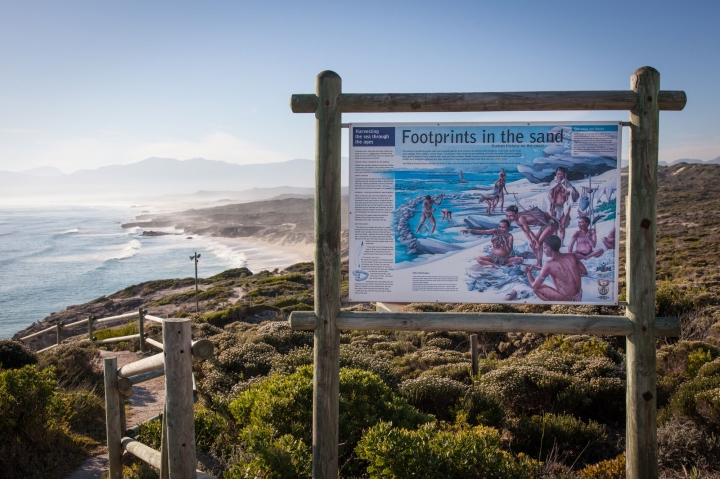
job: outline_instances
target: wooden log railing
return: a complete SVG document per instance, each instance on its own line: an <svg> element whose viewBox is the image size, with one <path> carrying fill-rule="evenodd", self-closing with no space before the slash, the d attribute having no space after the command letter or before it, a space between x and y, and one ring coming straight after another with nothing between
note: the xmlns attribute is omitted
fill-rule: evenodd
<svg viewBox="0 0 720 479"><path fill-rule="evenodd" d="M123 475L121 458L124 451L160 470L160 477L171 479L199 478L204 479L213 477L196 470L196 460L193 403L197 400L195 380L192 370L192 361L208 359L213 356L213 345L207 340L191 341L190 319L168 319L163 321L163 352L120 367L115 358L107 358L104 364L107 432L109 463L108 479L121 479ZM163 420L162 449L157 451L133 439L139 432L140 424L131 429L126 429L123 416L124 398L133 394L132 385L165 375L166 395L164 413L149 419L146 423L158 420Z"/></svg>
<svg viewBox="0 0 720 479"><path fill-rule="evenodd" d="M167 319L147 314L147 309L139 308L137 312L125 313L99 319L92 315L85 319L66 324L61 322L49 327L18 339L21 341L26 341L50 332L55 331L56 337L56 343L43 349L38 350L37 353L48 351L60 345L62 341L62 332L66 329L82 325L87 327L88 335L88 339L98 345L108 344L127 341L135 339L139 339L139 348L141 353L146 352L146 342L162 349L161 343L152 339L147 337L147 333L145 333L145 320L161 324ZM99 340L94 338L94 333L98 331L94 325L113 322L125 319L131 319L137 317L138 327L138 333L130 335Z"/></svg>

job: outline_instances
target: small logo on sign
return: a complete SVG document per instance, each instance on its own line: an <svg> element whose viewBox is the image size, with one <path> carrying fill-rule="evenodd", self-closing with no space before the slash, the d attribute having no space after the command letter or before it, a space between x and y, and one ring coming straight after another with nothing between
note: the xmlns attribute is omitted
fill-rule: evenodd
<svg viewBox="0 0 720 479"><path fill-rule="evenodd" d="M610 281L608 280L599 280L597 281L598 287L598 291L601 296L604 296L608 294Z"/></svg>

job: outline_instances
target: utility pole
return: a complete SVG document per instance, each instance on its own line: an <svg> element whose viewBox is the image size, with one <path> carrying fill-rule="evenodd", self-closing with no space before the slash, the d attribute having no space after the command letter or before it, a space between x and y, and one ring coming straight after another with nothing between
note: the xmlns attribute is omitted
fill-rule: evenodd
<svg viewBox="0 0 720 479"><path fill-rule="evenodd" d="M198 266L197 266L199 259L202 256L196 252L195 252L193 256L189 256L191 260L194 260L195 268L195 288L196 310L196 314L199 314L199 310L198 289L198 271L197 273Z"/></svg>

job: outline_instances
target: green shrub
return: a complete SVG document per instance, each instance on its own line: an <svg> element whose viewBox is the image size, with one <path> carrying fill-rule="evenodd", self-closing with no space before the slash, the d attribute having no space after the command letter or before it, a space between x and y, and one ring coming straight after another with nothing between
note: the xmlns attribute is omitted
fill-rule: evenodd
<svg viewBox="0 0 720 479"><path fill-rule="evenodd" d="M624 369L608 358L600 357L586 357L574 354L551 351L534 351L525 357L508 359L500 363L497 368L481 376L478 382L479 386L491 394L501 398L506 409L516 415L539 414L549 413L578 415L587 419L610 420L624 420L625 394Z"/></svg>
<svg viewBox="0 0 720 479"><path fill-rule="evenodd" d="M455 417L454 410L460 399L464 396L467 389L466 385L457 381L443 377L437 376L424 376L418 378L405 381L400 385L400 392L402 396L406 398L408 402L422 412L428 414L433 414L439 419L448 421Z"/></svg>
<svg viewBox="0 0 720 479"><path fill-rule="evenodd" d="M229 280L234 279L244 278L254 275L251 271L245 267L241 267L227 270L216 275L204 279L202 283L212 283L216 282Z"/></svg>
<svg viewBox="0 0 720 479"><path fill-rule="evenodd" d="M17 369L27 365L36 364L37 362L37 358L36 354L19 341L0 339L0 369Z"/></svg>
<svg viewBox="0 0 720 479"><path fill-rule="evenodd" d="M434 347L425 347L412 353L394 358L392 362L395 367L395 373L403 379L412 379L417 377L424 371L440 365L463 363L467 364L468 360L463 354L457 351L444 350Z"/></svg>
<svg viewBox="0 0 720 479"><path fill-rule="evenodd" d="M462 383L468 385L472 384L471 370L469 364L459 363L452 364L449 364L437 366L421 373L421 377L426 376L436 376L448 378Z"/></svg>
<svg viewBox="0 0 720 479"><path fill-rule="evenodd" d="M426 346L435 347L442 349L453 349L453 341L448 338L437 337L428 340L425 344Z"/></svg>
<svg viewBox="0 0 720 479"><path fill-rule="evenodd" d="M656 282L656 315L663 317L678 317L684 313L697 308L702 305L702 298L707 291L704 287L698 287L690 286L682 282L666 280Z"/></svg>
<svg viewBox="0 0 720 479"><path fill-rule="evenodd" d="M662 422L668 421L673 417L686 417L700 421L713 420L712 410L707 411L708 406L712 403L714 395L712 391L720 388L720 375L698 375L697 377L682 384L671 397L666 407L661 410L659 414L659 420Z"/></svg>
<svg viewBox="0 0 720 479"><path fill-rule="evenodd" d="M461 403L462 420L473 426L482 425L496 427L500 427L507 413L504 408L501 399L494 395L478 387L473 387L468 390Z"/></svg>
<svg viewBox="0 0 720 479"><path fill-rule="evenodd" d="M266 305L257 306L237 305L224 310L214 312L202 315L207 321L207 322L216 327L222 327L231 323L238 322L242 322L251 319L254 315L268 311L277 311L277 309Z"/></svg>
<svg viewBox="0 0 720 479"><path fill-rule="evenodd" d="M251 337L248 337L248 341L254 343L265 343L273 347L281 354L286 354L290 351L298 347L311 346L314 344L313 333L304 331L293 331L287 321L270 321L259 326L254 332Z"/></svg>
<svg viewBox="0 0 720 479"><path fill-rule="evenodd" d="M619 364L622 360L622 356L607 342L596 337L584 335L565 336L563 335L555 335L546 339L539 349L547 351L557 351L563 353L575 354L586 357L607 357Z"/></svg>
<svg viewBox="0 0 720 479"><path fill-rule="evenodd" d="M353 368L366 370L380 376L385 383L393 389L397 388L400 381L392 362L386 358L374 353L371 349L351 344L350 345L340 344L340 368Z"/></svg>
<svg viewBox="0 0 720 479"><path fill-rule="evenodd" d="M225 370L236 374L242 379L247 379L257 376L263 376L269 373L272 368L273 361L278 354L273 346L263 343L252 343L236 346L221 352L217 357L217 363Z"/></svg>
<svg viewBox="0 0 720 479"><path fill-rule="evenodd" d="M524 455L515 459L508 453L499 449L500 437L496 429L481 426L470 428L453 428L441 429L435 424L427 424L414 431L396 427L389 423L383 422L369 429L363 436L356 449L359 457L368 461L371 465L366 469L371 479L419 478L430 479L465 478L470 479L481 478L510 479L533 478L538 476L542 465Z"/></svg>
<svg viewBox="0 0 720 479"><path fill-rule="evenodd" d="M113 328L100 329L96 331L94 331L93 335L96 340L100 340L131 335L140 333L139 332L137 321L133 321L121 326Z"/></svg>
<svg viewBox="0 0 720 479"><path fill-rule="evenodd" d="M236 463L229 477L302 477L310 457L313 383L312 368L305 366L288 376L275 375L251 386L230 403L229 409L240 429L243 463ZM351 476L360 474L364 464L355 457L353 451L364 430L384 420L406 427L414 427L430 419L414 411L405 400L395 395L376 374L355 369L340 369L340 445L339 450L340 464L344 464L343 472Z"/></svg>
<svg viewBox="0 0 720 479"><path fill-rule="evenodd" d="M285 355L279 355L273 360L272 367L272 373L285 375L294 373L299 367L313 364L314 360L314 352L312 347L306 345L300 348L294 349L290 351Z"/></svg>
<svg viewBox="0 0 720 479"><path fill-rule="evenodd" d="M18 369L9 369L0 371L0 469L5 479L63 478L83 460L90 446L86 440L69 432L69 427L64 417L65 407L58 401L55 391L57 386L52 367L39 372L31 364Z"/></svg>
<svg viewBox="0 0 720 479"><path fill-rule="evenodd" d="M82 388L90 390L100 394L104 391L104 383L103 374L96 363L100 351L88 340L82 341L63 344L40 355L38 361L38 368L43 369L53 366L55 370L55 376L60 387L72 390Z"/></svg>
<svg viewBox="0 0 720 479"><path fill-rule="evenodd" d="M578 476L582 479L625 479L626 477L625 452L613 459L602 461L596 464L587 466L578 472Z"/></svg>
<svg viewBox="0 0 720 479"><path fill-rule="evenodd" d="M89 391L78 390L73 392L58 393L56 398L62 411L63 419L70 427L72 431L89 437L101 443L105 442L106 438L105 413L104 400Z"/></svg>
<svg viewBox="0 0 720 479"><path fill-rule="evenodd" d="M546 460L554 447L576 460L584 450L593 451L606 439L605 427L597 422L591 421L586 423L579 419L569 415L546 414L542 416L535 416L514 420L511 429L515 438L514 446L519 450L539 459Z"/></svg>

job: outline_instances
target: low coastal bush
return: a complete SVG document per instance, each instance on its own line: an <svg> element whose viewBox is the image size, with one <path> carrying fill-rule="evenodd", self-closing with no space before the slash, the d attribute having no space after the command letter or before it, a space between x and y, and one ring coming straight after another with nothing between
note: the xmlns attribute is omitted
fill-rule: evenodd
<svg viewBox="0 0 720 479"><path fill-rule="evenodd" d="M18 369L0 371L0 468L4 478L10 479L31 478L62 478L82 461L90 448L98 444L71 431L67 415L67 405L56 393L57 383L54 377L54 367L39 371L31 364Z"/></svg>
<svg viewBox="0 0 720 479"><path fill-rule="evenodd" d="M39 356L38 369L44 369L51 366L55 368L56 379L60 388L72 390L77 389L86 389L101 394L104 389L103 375L98 365L99 350L90 341L86 340L63 344L46 352Z"/></svg>
<svg viewBox="0 0 720 479"><path fill-rule="evenodd" d="M695 467L703 469L717 470L720 466L720 437L686 418L673 418L658 428L658 458L660 466L667 469L678 471Z"/></svg>
<svg viewBox="0 0 720 479"><path fill-rule="evenodd" d="M579 479L626 479L626 462L625 453L622 453L615 458L599 462L595 464L587 466L578 472Z"/></svg>
<svg viewBox="0 0 720 479"><path fill-rule="evenodd" d="M12 340L0 339L0 369L17 369L27 365L36 364L37 362L37 355L23 344L21 342Z"/></svg>
<svg viewBox="0 0 720 479"><path fill-rule="evenodd" d="M458 418L472 426L482 425L495 427L499 428L507 415L500 398L480 388L472 387L467 392L461 403L461 416Z"/></svg>
<svg viewBox="0 0 720 479"><path fill-rule="evenodd" d="M305 366L288 376L274 375L263 381L252 385L229 404L229 409L237 423L241 452L227 477L307 477L311 454L312 395L313 387L312 367ZM394 394L378 375L363 370L342 368L340 372L340 431L339 462L343 467L343 475L354 477L364 473L365 463L355 456L354 450L364 430L382 421L390 421L401 427L414 428L430 419L426 416L418 413L403 399Z"/></svg>
<svg viewBox="0 0 720 479"><path fill-rule="evenodd" d="M419 478L432 479L460 478L475 479L493 478L498 479L517 479L537 477L541 470L541 464L523 455L516 458L500 449L500 435L496 429L480 426L471 428L449 427L442 427L435 424L426 424L415 431L397 427L386 421L370 428L363 436L356 449L359 457L369 462L367 472L371 479Z"/></svg>
<svg viewBox="0 0 720 479"><path fill-rule="evenodd" d="M498 367L481 376L476 386L502 399L505 409L517 416L548 413L563 414L572 414L587 419L620 421L624 419L625 397L624 369L606 357L586 357L575 354L550 351L534 351L525 357L508 359L499 363Z"/></svg>
<svg viewBox="0 0 720 479"><path fill-rule="evenodd" d="M545 461L555 448L574 460L579 459L579 455L585 451L595 451L606 439L605 426L593 421L586 423L581 420L569 415L544 414L546 415L517 419L513 421L510 427L514 437L513 449L521 451L531 456Z"/></svg>
<svg viewBox="0 0 720 479"><path fill-rule="evenodd" d="M455 415L455 409L461 398L465 395L467 388L465 384L448 378L437 376L423 376L418 378L405 381L400 385L400 393L409 403L420 411L427 414L431 414L442 420L449 421L453 419Z"/></svg>

